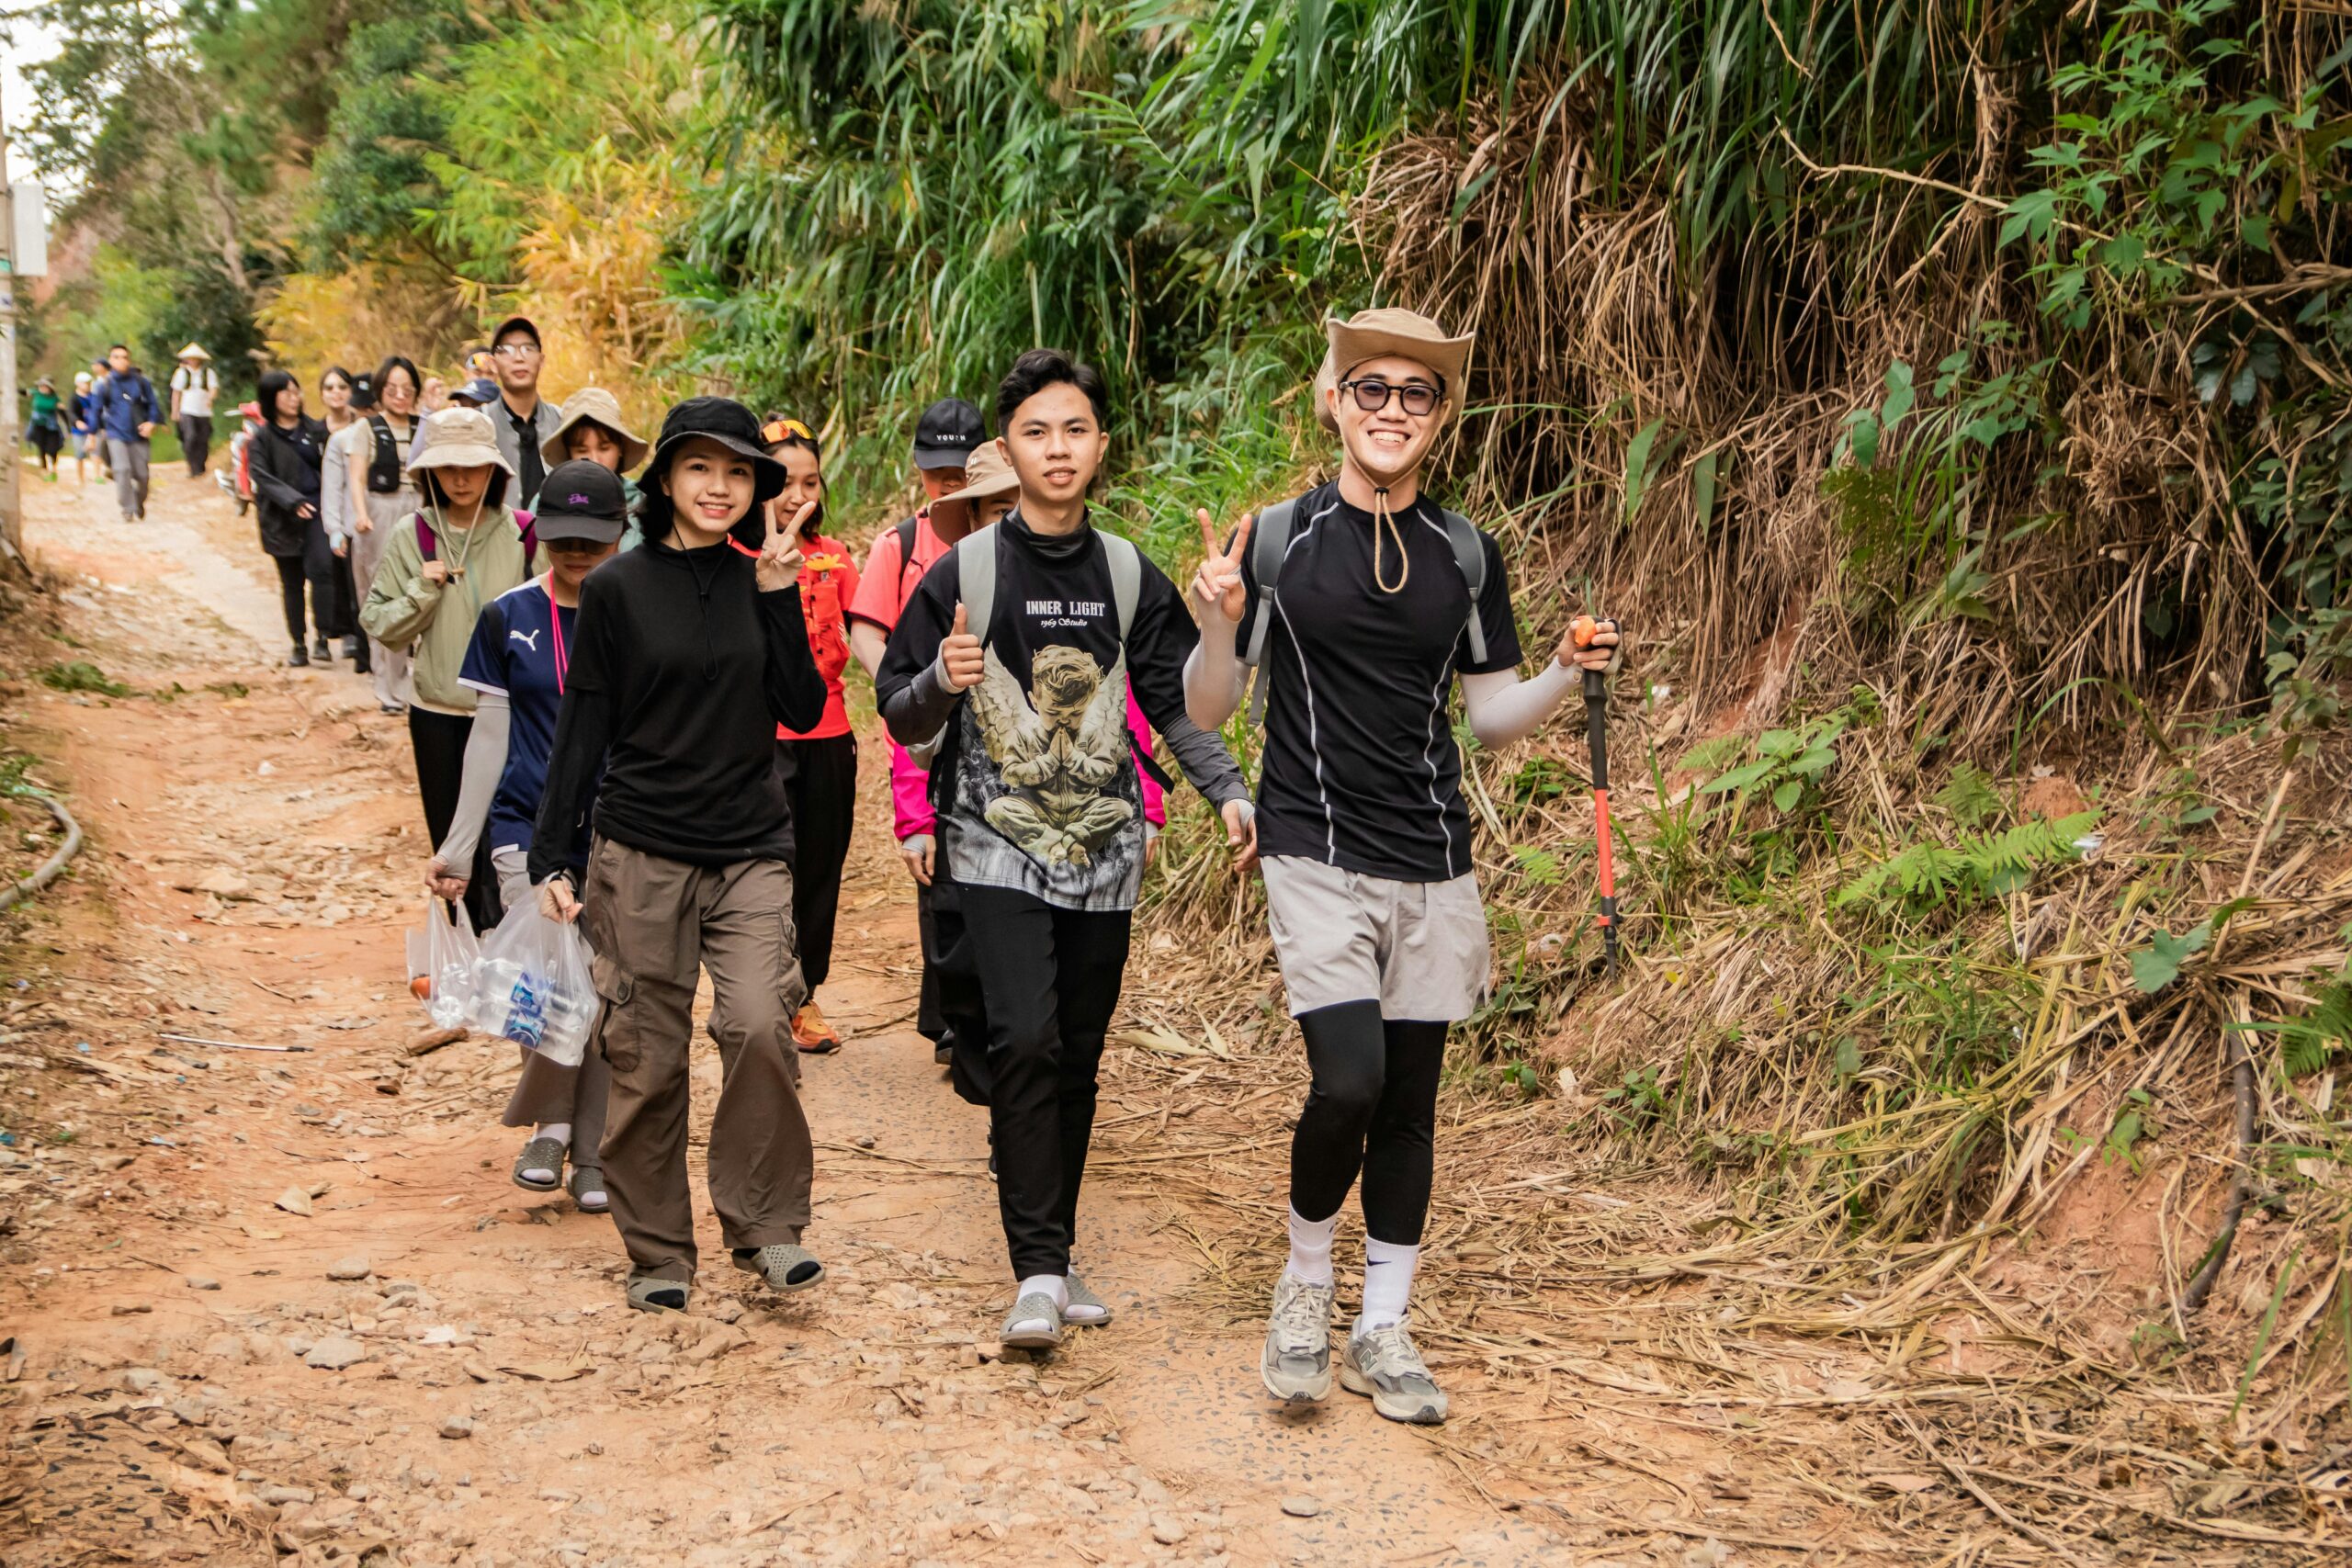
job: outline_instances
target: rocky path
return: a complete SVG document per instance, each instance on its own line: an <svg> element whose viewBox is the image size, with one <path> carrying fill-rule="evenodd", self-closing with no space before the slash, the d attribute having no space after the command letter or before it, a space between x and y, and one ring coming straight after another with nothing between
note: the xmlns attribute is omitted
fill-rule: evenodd
<svg viewBox="0 0 2352 1568"><path fill-rule="evenodd" d="M53 637L19 625L7 703L33 778L68 791L92 838L73 878L12 923L0 983L0 1292L8 1450L0 1540L6 1565L128 1562L473 1564L1520 1562L1570 1559L1532 1512L1497 1512L1456 1470L1456 1455L1347 1397L1301 1423L1278 1415L1255 1386L1255 1334L1208 1316L1190 1293L1207 1216L1152 1190L1148 1163L1109 1173L1088 1205L1080 1264L1114 1298L1120 1318L1049 1359L1000 1355L989 1339L1010 1295L978 1112L954 1100L913 1032L912 912L875 795L860 830L829 1009L854 1042L806 1074L820 1153L816 1227L829 1285L786 1306L728 1269L707 1270L691 1316L659 1319L623 1309L623 1259L609 1223L508 1183L516 1136L494 1125L514 1070L510 1049L476 1040L411 1056L422 1015L405 993L401 932L420 916L424 841L401 728L346 670L284 671L274 581L251 534L210 488L163 475L147 525L119 525L101 490L29 485L29 544L64 588ZM695 1079L707 1115L718 1064L702 1041ZM1169 1106L1128 1101L1119 1114L1165 1125ZM705 1258L724 1256L706 1214Z"/></svg>

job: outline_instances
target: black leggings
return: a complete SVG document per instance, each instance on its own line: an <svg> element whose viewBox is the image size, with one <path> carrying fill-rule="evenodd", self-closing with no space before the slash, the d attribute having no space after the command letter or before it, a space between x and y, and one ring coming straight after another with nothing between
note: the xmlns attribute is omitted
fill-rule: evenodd
<svg viewBox="0 0 2352 1568"><path fill-rule="evenodd" d="M1362 1201L1367 1235L1385 1243L1418 1247L1422 1235L1432 1183L1435 1109L1447 1024L1442 1021L1385 1021L1376 999L1326 1006L1299 1015L1311 1070L1311 1089L1295 1132L1291 1157L1291 1206L1304 1220L1319 1221L1336 1214L1362 1170Z"/></svg>
<svg viewBox="0 0 2352 1568"><path fill-rule="evenodd" d="M777 743L777 771L787 794L793 836L793 913L804 980L811 995L828 977L837 920L842 874L851 840L856 795L857 758L854 734L813 739L780 739Z"/></svg>
<svg viewBox="0 0 2352 1568"><path fill-rule="evenodd" d="M1108 1024L1115 1010L1129 945L1128 911L1076 911L1052 907L1029 894L966 885L957 888L987 1011L991 1135L998 1156L1001 1217L1015 1279L1068 1273L1079 1197L1097 1101L1097 1075Z"/></svg>
<svg viewBox="0 0 2352 1568"><path fill-rule="evenodd" d="M431 848L436 850L449 831L461 794L464 752L473 722L472 716L437 713L412 704L408 713L408 725ZM485 932L496 925L503 911L497 893L496 873L491 863L490 833L480 835L463 901L478 932Z"/></svg>

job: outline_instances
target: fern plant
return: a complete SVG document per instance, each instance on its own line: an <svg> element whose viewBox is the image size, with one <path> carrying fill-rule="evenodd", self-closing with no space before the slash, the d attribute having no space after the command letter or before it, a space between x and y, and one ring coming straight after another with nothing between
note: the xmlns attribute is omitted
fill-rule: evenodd
<svg viewBox="0 0 2352 1568"><path fill-rule="evenodd" d="M1833 903L1839 910L1863 904L1884 912L1901 908L1916 914L1958 897L1999 897L2024 887L2040 868L2073 860L2078 855L2077 842L2096 826L2101 814L2094 809L2057 818L2038 818L1996 833L1962 832L1952 845L1931 840L1912 844L1860 874L1838 892Z"/></svg>

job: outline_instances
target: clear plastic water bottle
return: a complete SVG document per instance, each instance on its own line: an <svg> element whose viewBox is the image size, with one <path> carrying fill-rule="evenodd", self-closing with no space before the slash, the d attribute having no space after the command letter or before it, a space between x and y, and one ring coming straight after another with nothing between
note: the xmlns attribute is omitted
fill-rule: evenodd
<svg viewBox="0 0 2352 1568"><path fill-rule="evenodd" d="M473 1013L473 1025L486 1034L497 1036L505 1035L514 992L523 976L520 965L505 958L484 956L476 972L476 1004Z"/></svg>

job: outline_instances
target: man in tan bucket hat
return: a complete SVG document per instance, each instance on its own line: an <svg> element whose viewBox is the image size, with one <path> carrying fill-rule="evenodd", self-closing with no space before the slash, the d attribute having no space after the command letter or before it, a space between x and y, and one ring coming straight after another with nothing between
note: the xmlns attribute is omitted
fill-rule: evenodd
<svg viewBox="0 0 2352 1568"><path fill-rule="evenodd" d="M1338 1380L1391 1420L1442 1422L1448 1406L1405 1327L1430 1188L1436 1093L1448 1026L1475 1011L1488 987L1489 951L1448 706L1459 676L1473 733L1487 747L1521 739L1550 716L1587 669L1608 668L1619 639L1609 622L1585 650L1566 638L1534 680L1520 681L1521 647L1502 557L1491 536L1423 494L1421 468L1447 417L1460 407L1473 342L1413 311L1381 308L1325 322L1329 354L1317 382L1319 419L1342 443L1340 478L1245 520L1220 547L1208 513L1199 513L1205 558L1193 586L1204 633L1185 671L1188 715L1213 732L1240 705L1248 668L1258 669L1254 711L1266 724L1257 815L1272 935L1313 1075L1290 1155L1290 1259L1277 1284L1261 1372L1269 1392L1293 1404L1322 1400L1331 1389L1332 1241L1339 1211L1360 1175L1366 1231L1364 1306L1341 1351Z"/></svg>

